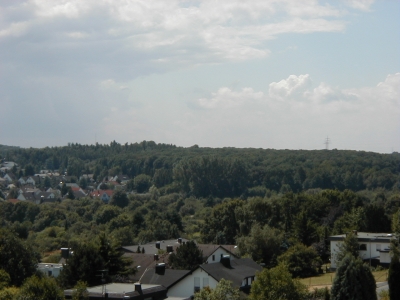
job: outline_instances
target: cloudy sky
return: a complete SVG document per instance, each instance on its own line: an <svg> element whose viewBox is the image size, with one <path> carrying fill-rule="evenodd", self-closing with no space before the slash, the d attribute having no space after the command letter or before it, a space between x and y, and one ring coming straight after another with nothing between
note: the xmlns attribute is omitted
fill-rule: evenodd
<svg viewBox="0 0 400 300"><path fill-rule="evenodd" d="M327 136L330 141L329 148L362 150L386 153L400 150L400 1L346 0L325 1L311 0L222 0L218 1L174 0L0 0L0 144L28 147L63 146L69 142L85 144L118 142L123 144L151 140L160 143L170 143L185 147L197 144L202 147L245 147L287 149L324 149Z"/></svg>

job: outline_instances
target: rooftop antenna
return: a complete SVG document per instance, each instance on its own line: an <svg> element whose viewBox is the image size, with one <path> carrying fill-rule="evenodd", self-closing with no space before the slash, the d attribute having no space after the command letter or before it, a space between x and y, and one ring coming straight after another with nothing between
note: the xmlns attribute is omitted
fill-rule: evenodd
<svg viewBox="0 0 400 300"><path fill-rule="evenodd" d="M327 137L324 143L326 147L326 148L324 149L329 150L329 145L330 141L329 137Z"/></svg>

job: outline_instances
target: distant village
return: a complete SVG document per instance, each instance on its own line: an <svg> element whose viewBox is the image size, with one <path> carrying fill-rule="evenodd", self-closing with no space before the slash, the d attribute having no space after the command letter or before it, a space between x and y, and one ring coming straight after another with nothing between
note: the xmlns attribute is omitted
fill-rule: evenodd
<svg viewBox="0 0 400 300"><path fill-rule="evenodd" d="M77 178L73 176L68 176L66 172L63 174L49 170L40 170L40 173L23 177L24 170L19 169L18 164L13 162L2 161L0 169L0 190L2 191L4 198L14 202L17 201L29 201L33 203L38 204L49 202L61 201L65 199L78 199L85 197L96 198L108 203L113 194L114 190L125 190L126 184L130 179L127 175L119 175L106 177L100 182L96 182L93 178L93 174L85 174ZM84 188L79 186L79 182L84 182ZM17 190L17 195L11 194L13 190ZM65 193L62 192L64 189Z"/></svg>

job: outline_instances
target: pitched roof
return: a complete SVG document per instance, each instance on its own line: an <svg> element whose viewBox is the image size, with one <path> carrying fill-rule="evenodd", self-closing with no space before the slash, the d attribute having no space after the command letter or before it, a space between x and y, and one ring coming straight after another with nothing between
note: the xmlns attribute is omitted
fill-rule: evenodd
<svg viewBox="0 0 400 300"><path fill-rule="evenodd" d="M102 285L90 287L87 288L88 294L89 299L104 299L103 291L104 287L107 292L108 299L123 299L127 296L127 299L165 299L167 291L165 287L159 285L143 284L140 285L141 289L141 293L134 288L136 284L118 283L111 283L103 286ZM64 290L64 294L67 299L71 299L73 294L74 290L70 289L68 290Z"/></svg>
<svg viewBox="0 0 400 300"><path fill-rule="evenodd" d="M156 273L156 269L154 268L149 268L151 269L147 269L141 279L141 282L147 284L158 284L163 286L167 288L168 289L176 283L188 275L193 271L187 270L186 270L165 269L165 273L161 275L161 274Z"/></svg>
<svg viewBox="0 0 400 300"><path fill-rule="evenodd" d="M96 197L100 197L104 194L106 194L111 197L113 194L113 190L95 190L89 194L91 195L89 196Z"/></svg>
<svg viewBox="0 0 400 300"><path fill-rule="evenodd" d="M244 278L254 276L257 271L261 271L262 267L255 262L250 258L242 258L240 259L230 260L230 267L226 267L221 263L207 264L203 264L198 266L219 282L222 279L224 279L232 281L234 286L240 287Z"/></svg>
<svg viewBox="0 0 400 300"><path fill-rule="evenodd" d="M14 199L8 199L5 201L15 204L21 201L22 200Z"/></svg>
<svg viewBox="0 0 400 300"><path fill-rule="evenodd" d="M198 248L203 252L203 257L210 257L218 248L222 248L223 249L227 252L236 257L239 257L231 251L234 249L235 245L225 245L207 244L197 244Z"/></svg>
<svg viewBox="0 0 400 300"><path fill-rule="evenodd" d="M160 249L165 250L168 245L173 246L173 251L177 251L175 249L181 245L176 238L172 240L166 240L158 241L160 244ZM156 248L156 241L155 241L144 244L141 244L140 247L145 249L145 253L148 254L158 254L158 248ZM138 245L132 245L128 246L122 246L121 249L126 252L136 252ZM183 239L182 238L182 242L186 242L189 240Z"/></svg>
<svg viewBox="0 0 400 300"><path fill-rule="evenodd" d="M133 261L132 267L138 268L137 269L137 271L132 278L136 280L138 280L142 277L143 273L147 270L145 269L153 267L161 260L158 261L154 260L154 255L150 254L134 253L126 253L122 256L131 258Z"/></svg>

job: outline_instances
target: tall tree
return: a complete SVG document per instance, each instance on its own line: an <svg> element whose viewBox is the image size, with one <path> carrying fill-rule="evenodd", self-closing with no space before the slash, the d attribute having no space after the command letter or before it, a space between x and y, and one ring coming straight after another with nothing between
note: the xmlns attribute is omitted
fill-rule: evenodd
<svg viewBox="0 0 400 300"><path fill-rule="evenodd" d="M375 280L368 266L364 265L361 258L355 258L352 254L347 254L341 262L336 272L331 291L332 300L342 300L346 299L363 300L376 300L377 298Z"/></svg>
<svg viewBox="0 0 400 300"><path fill-rule="evenodd" d="M122 208L126 207L129 203L129 200L126 193L125 192L121 190L116 190L118 191L115 191L111 199L109 204L112 205L114 205Z"/></svg>
<svg viewBox="0 0 400 300"><path fill-rule="evenodd" d="M392 240L391 243L390 247L392 254L391 262L389 267L388 276L389 291L390 299L400 299L400 254L398 242L397 240Z"/></svg>
<svg viewBox="0 0 400 300"><path fill-rule="evenodd" d="M281 264L276 267L271 269L264 269L256 275L256 280L252 284L251 290L249 298L251 300L293 300L291 299L301 300L306 299L307 293L307 289L305 285L301 283L296 279L293 279L285 264Z"/></svg>
<svg viewBox="0 0 400 300"><path fill-rule="evenodd" d="M293 277L306 277L315 276L318 272L322 264L322 261L313 247L307 247L300 243L289 248L285 253L278 257L278 261L287 265L289 271Z"/></svg>
<svg viewBox="0 0 400 300"><path fill-rule="evenodd" d="M36 271L36 267L40 257L38 253L34 252L30 246L25 242L19 239L14 233L6 231L5 229L0 229L0 269L2 269L9 274L10 278L10 284L13 285L20 286L26 278L32 276Z"/></svg>
<svg viewBox="0 0 400 300"><path fill-rule="evenodd" d="M280 248L283 242L284 238L283 232L278 229L266 225L263 227L256 223L252 227L249 235L239 237L236 241L241 255L250 255L254 261L261 262L265 264L266 266L271 267L277 265L277 258L281 252Z"/></svg>
<svg viewBox="0 0 400 300"><path fill-rule="evenodd" d="M191 270L203 262L203 252L199 249L194 241L188 241L180 246L176 249L176 254L174 253L171 254L168 261L172 268L177 269Z"/></svg>
<svg viewBox="0 0 400 300"><path fill-rule="evenodd" d="M346 235L346 236L342 243L341 242L338 246L339 250L336 254L335 260L339 263L343 260L344 257L348 254L352 255L355 259L359 257L359 244L356 236L355 233L351 232Z"/></svg>

